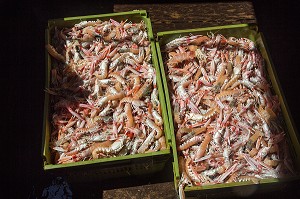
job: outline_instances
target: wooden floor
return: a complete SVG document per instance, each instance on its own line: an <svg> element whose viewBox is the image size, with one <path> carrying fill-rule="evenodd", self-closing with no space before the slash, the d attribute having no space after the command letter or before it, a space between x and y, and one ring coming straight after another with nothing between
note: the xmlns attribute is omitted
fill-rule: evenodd
<svg viewBox="0 0 300 199"><path fill-rule="evenodd" d="M206 27L223 25L227 25L245 23L256 23L256 19L252 2L244 1L238 2L232 2L200 3L183 3L147 4L114 4L114 12L119 12L137 10L147 10L152 23L153 33L164 31L188 29Z"/></svg>

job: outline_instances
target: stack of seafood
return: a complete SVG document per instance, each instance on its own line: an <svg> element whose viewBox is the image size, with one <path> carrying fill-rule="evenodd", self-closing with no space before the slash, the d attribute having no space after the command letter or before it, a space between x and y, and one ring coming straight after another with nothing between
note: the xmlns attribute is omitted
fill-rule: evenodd
<svg viewBox="0 0 300 199"><path fill-rule="evenodd" d="M51 67L51 79L50 88L45 89L50 95L52 129L50 139L50 146L55 157L54 162L58 164L125 155L158 151L166 148L160 104L156 82L156 72L151 61L151 48L146 26L144 22L133 23L126 20L119 22L112 19L106 21L83 21L69 28L55 28L51 43L45 46L52 58Z"/></svg>
<svg viewBox="0 0 300 199"><path fill-rule="evenodd" d="M179 156L179 166L181 177L179 184L179 190L182 195L184 186L199 186L212 184L247 181L256 183L265 178L278 178L294 173L289 152L279 100L271 87L264 68L264 61L254 42L246 38L225 37L221 34L201 35L193 35L181 37L171 41L164 46L164 66L167 72L168 87L170 92L176 138L177 149Z"/></svg>

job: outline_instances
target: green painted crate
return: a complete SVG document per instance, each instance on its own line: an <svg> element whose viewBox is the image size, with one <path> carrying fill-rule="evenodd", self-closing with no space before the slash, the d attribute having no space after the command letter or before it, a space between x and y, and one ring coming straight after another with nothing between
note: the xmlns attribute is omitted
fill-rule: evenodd
<svg viewBox="0 0 300 199"><path fill-rule="evenodd" d="M147 12L144 10L137 10L135 11L125 12L105 14L85 16L71 17L66 18L49 20L45 33L45 41L47 45L51 40L51 35L55 26L60 27L72 27L73 25L82 21L99 19L103 21L111 18L117 21L119 21L127 19L133 23L137 23L143 20L146 25L149 39L151 43L152 63L156 70L156 74L159 97L161 104L162 115L164 123L164 132L166 139L166 149L160 151L141 154L128 155L124 156L77 162L66 164L52 164L51 159L49 145L51 126L49 115L49 94L45 92L44 111L44 116L42 148L42 153L44 164L43 168L47 172L67 176L70 181L103 179L152 173L162 170L165 166L166 162L172 157L170 148L171 138L168 121L168 117L164 98L163 85L159 68L155 46L150 18L147 16ZM50 80L51 58L47 51L46 54L46 78L45 87L48 88L50 84Z"/></svg>
<svg viewBox="0 0 300 199"><path fill-rule="evenodd" d="M274 67L269 55L265 41L262 33L258 31L258 26L255 24L236 24L238 25L233 25L209 27L194 29L180 30L160 32L157 33L156 43L156 47L164 87L171 134L173 157L173 167L175 188L178 190L178 184L180 177L178 162L178 156L177 152L172 111L170 97L167 84L167 80L162 56L161 47L173 40L182 36L187 36L191 34L196 35L198 34L203 35L207 35L207 33L219 33L223 35L227 38L231 36L238 38L243 37L249 38L256 43L265 61L265 64L268 75L272 84L273 89L279 98L287 131L288 142L289 142L291 154L294 160L296 169L299 173L300 169L300 152L299 135L297 132L284 96ZM250 193L256 191L265 191L271 189L276 189L286 182L300 179L300 175L298 173L295 177L282 179L267 179L261 180L259 185L255 185L251 182L242 182L226 183L213 185L197 186L187 187L184 189L186 196L193 196L218 197L231 196L234 194L244 193L246 192Z"/></svg>

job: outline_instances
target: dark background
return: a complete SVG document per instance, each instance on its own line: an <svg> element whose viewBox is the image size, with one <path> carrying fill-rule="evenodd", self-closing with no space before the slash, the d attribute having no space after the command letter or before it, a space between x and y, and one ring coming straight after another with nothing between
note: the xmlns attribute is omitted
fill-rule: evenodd
<svg viewBox="0 0 300 199"><path fill-rule="evenodd" d="M39 198L44 187L49 186L54 176L48 176L43 172L41 154L43 111L45 72L44 30L48 19L64 17L108 13L113 12L113 4L122 1L97 1L93 0L87 1L77 1L63 0L61 1L17 1L1 1L0 5L2 9L0 26L2 31L1 48L1 78L2 104L1 118L6 119L1 121L2 145L2 154L6 155L1 159L3 173L2 178L5 188L2 192L5 197L0 198L27 198L35 194ZM299 6L297 1L278 0L274 1L264 1L254 0L253 4L259 28L264 35L285 96L297 129L300 129L300 102L299 93L300 89L299 82L299 60L300 56L298 48L300 44L299 30ZM158 181L172 181L171 176L167 175L158 179L148 176L144 178L136 178L131 181L121 179L101 184L71 184L74 198L101 198L101 190L129 186L152 183ZM259 196L265 198L281 198L285 195L290 198L300 198L299 184L291 184L286 187L287 191ZM155 1L127 1L127 3L151 3ZM175 3L183 1L167 1Z"/></svg>

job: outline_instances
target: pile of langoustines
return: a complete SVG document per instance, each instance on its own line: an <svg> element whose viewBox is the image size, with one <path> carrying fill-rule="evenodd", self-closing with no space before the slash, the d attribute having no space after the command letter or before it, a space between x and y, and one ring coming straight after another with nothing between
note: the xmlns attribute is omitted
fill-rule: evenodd
<svg viewBox="0 0 300 199"><path fill-rule="evenodd" d="M198 186L221 183L248 181L258 183L260 179L280 177L294 173L285 136L285 132L282 121L280 104L278 98L273 92L265 72L263 59L254 42L246 38L225 37L221 34L208 36L198 35L181 37L171 41L164 46L164 65L167 71L168 85L171 95L177 147L181 177L178 188L182 189L186 186Z"/></svg>
<svg viewBox="0 0 300 199"><path fill-rule="evenodd" d="M58 164L125 155L158 151L166 148L165 137L163 133L163 124L156 80L156 71L152 64L151 53L151 48L146 26L144 22L134 23L126 21L119 22L112 19L106 21L83 21L70 28L55 28L51 43L45 46L52 57L50 88L46 89L51 98L51 117L52 127L50 145L55 155L54 162Z"/></svg>

